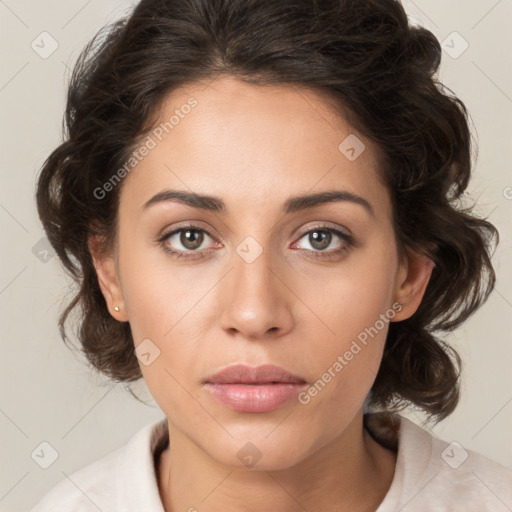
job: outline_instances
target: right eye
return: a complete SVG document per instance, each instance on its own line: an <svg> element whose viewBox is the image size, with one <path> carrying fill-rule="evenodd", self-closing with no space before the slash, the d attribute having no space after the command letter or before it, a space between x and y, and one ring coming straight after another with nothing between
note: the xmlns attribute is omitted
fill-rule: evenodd
<svg viewBox="0 0 512 512"><path fill-rule="evenodd" d="M164 250L176 258L187 258L191 257L195 258L204 256L203 252L208 251L206 249L198 250L205 240L205 236L211 238L211 236L206 230L193 225L181 227L164 234L158 241L160 242ZM174 247L179 244L185 248L176 250ZM197 255L189 256L192 253L197 253Z"/></svg>

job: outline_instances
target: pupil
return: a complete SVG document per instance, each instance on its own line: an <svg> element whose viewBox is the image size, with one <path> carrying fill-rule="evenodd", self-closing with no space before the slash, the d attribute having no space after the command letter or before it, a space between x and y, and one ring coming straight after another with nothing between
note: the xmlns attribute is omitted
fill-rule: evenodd
<svg viewBox="0 0 512 512"><path fill-rule="evenodd" d="M195 249L201 245L203 238L203 234L195 230L187 230L182 232L181 238L180 242L189 249Z"/></svg>
<svg viewBox="0 0 512 512"><path fill-rule="evenodd" d="M329 246L331 239L331 233L324 231L313 231L310 235L310 241L311 245L317 249L324 249ZM319 238L321 240L319 243Z"/></svg>

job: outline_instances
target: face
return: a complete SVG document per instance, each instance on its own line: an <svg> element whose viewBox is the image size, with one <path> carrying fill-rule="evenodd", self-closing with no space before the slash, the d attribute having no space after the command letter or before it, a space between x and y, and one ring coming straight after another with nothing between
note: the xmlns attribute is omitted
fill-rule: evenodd
<svg viewBox="0 0 512 512"><path fill-rule="evenodd" d="M288 468L330 444L347 429L359 413L378 371L389 323L413 314L428 279L428 266L400 264L392 224L392 208L388 191L379 178L379 156L376 148L335 112L324 99L313 92L291 87L258 87L225 76L205 85L195 85L171 92L163 105L159 117L135 168L123 180L120 200L117 250L109 273L100 274L101 286L114 317L130 323L146 385L169 420L170 427L216 461L240 468L244 450L253 450L261 457L258 468ZM205 383L212 375L237 363L250 366L277 365L299 379L299 383L261 386L261 395L247 384L216 386ZM204 209L161 193L169 190L210 196ZM337 200L309 202L290 199L336 191ZM162 129L174 113L172 128ZM115 304L122 310L114 314Z"/></svg>

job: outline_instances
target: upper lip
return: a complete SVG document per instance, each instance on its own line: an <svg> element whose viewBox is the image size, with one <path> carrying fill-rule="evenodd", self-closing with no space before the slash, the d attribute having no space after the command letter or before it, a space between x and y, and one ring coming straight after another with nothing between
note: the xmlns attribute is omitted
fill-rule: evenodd
<svg viewBox="0 0 512 512"><path fill-rule="evenodd" d="M205 380L204 383L227 384L233 384L237 383L248 384L253 383L257 384L270 383L305 383L305 380L297 376L293 375L281 367L269 364L253 367L242 364L237 364L228 367L212 375Z"/></svg>

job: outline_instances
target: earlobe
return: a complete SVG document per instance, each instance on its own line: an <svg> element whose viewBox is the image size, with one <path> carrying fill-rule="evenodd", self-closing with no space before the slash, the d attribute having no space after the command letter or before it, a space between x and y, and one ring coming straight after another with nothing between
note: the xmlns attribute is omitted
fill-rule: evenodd
<svg viewBox="0 0 512 512"><path fill-rule="evenodd" d="M99 241L96 237L92 236L88 238L88 245L92 260L95 268L99 286L104 297L110 313L117 321L127 321L128 319L125 312L123 298L114 258L113 252L108 254L101 250L101 246Z"/></svg>
<svg viewBox="0 0 512 512"><path fill-rule="evenodd" d="M428 256L412 250L408 248L407 253L407 260L402 266L398 274L397 290L395 296L395 301L402 305L402 309L394 316L393 321L399 321L404 320L412 316L418 308L422 300L427 287L435 264Z"/></svg>

